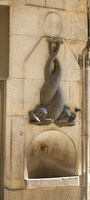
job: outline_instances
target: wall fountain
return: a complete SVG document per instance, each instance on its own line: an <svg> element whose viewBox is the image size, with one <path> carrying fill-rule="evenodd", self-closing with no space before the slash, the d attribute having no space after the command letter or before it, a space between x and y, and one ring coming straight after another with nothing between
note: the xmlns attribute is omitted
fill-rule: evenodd
<svg viewBox="0 0 90 200"><path fill-rule="evenodd" d="M73 176L75 175L77 160L76 149L74 143L70 138L60 131L53 130L49 130L44 132L40 134L31 141L28 146L27 151L26 163L27 167L28 177L29 179L50 178L68 177ZM71 111L69 107L70 106L64 105L64 95L62 90L59 84L61 77L62 72L60 63L58 59L57 60L57 56L60 46L63 42L61 39L55 38L47 38L49 49L50 56L47 61L45 67L44 76L45 74L45 82L42 87L40 93L40 105L37 105L34 111L29 111L29 114L30 124L35 125L44 126L49 125L52 123L56 124L59 127L70 126L74 126L75 122L76 114L72 112Z"/></svg>

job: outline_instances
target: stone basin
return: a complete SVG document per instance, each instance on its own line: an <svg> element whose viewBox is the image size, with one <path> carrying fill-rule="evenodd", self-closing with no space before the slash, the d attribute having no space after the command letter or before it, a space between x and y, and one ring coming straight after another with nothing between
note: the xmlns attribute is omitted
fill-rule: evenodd
<svg viewBox="0 0 90 200"><path fill-rule="evenodd" d="M75 175L76 167L77 156L76 155L76 150L75 146L73 142L68 136L61 132L55 130L51 130L42 133L33 139L29 144L27 150L27 156L26 161L27 159L27 166L28 176L29 180L31 178L37 179L35 178L53 178L60 177L73 176Z"/></svg>

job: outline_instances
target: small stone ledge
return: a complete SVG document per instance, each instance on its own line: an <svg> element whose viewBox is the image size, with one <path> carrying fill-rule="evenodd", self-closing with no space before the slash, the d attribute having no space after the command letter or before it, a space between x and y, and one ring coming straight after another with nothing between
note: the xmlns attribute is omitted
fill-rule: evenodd
<svg viewBox="0 0 90 200"><path fill-rule="evenodd" d="M50 178L45 178L35 179L31 179L25 178L26 183L26 187L27 189L40 188L49 188L58 187L73 186L78 186L80 185L79 176L73 176L71 177L66 177Z"/></svg>

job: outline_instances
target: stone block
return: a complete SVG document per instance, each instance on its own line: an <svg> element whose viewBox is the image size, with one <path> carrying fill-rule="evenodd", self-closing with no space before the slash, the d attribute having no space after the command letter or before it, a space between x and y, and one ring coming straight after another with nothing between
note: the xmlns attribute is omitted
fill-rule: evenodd
<svg viewBox="0 0 90 200"><path fill-rule="evenodd" d="M60 88L61 86L64 96L64 105L68 105L69 107L69 100L70 102L69 97L69 82L67 81L61 81L60 84Z"/></svg>
<svg viewBox="0 0 90 200"><path fill-rule="evenodd" d="M87 41L87 17L86 13L83 13L83 15L79 12L80 13L68 12L64 12L60 10L59 12L58 9L55 13L59 15L61 19L62 25L62 30L59 36L60 37L66 39L77 41L77 40L80 41ZM51 9L50 8L49 13L48 13L48 9L43 8L39 8L39 36L41 36L46 35L45 30L45 20L47 16L47 15L52 12L53 14L53 10ZM49 28L51 28L50 26Z"/></svg>
<svg viewBox="0 0 90 200"><path fill-rule="evenodd" d="M14 191L6 189L4 191L5 198L4 196L5 200L13 200L11 199L16 200L17 199L18 200L22 200L23 198L23 191L21 190Z"/></svg>
<svg viewBox="0 0 90 200"><path fill-rule="evenodd" d="M6 200L10 200L10 191L8 189L4 189L4 199Z"/></svg>
<svg viewBox="0 0 90 200"><path fill-rule="evenodd" d="M81 156L82 149L82 145L81 141L82 143L81 135L79 134L78 147L79 151L78 152L78 162L77 160L78 164L77 162L78 166L78 170L77 168L78 174L79 175L81 175L82 169L82 154Z"/></svg>
<svg viewBox="0 0 90 200"><path fill-rule="evenodd" d="M0 2L9 2L11 0L0 0Z"/></svg>
<svg viewBox="0 0 90 200"><path fill-rule="evenodd" d="M12 0L13 3L20 4L20 5L23 4L24 5L25 4L25 0Z"/></svg>
<svg viewBox="0 0 90 200"><path fill-rule="evenodd" d="M15 78L24 78L24 62L28 55L36 45L39 39L38 37L34 38L36 37L19 36L21 35L16 36L18 35L14 35L10 37L10 65L9 76Z"/></svg>
<svg viewBox="0 0 90 200"><path fill-rule="evenodd" d="M51 0L46 0L46 7L48 7L60 9L64 9L65 8L65 4L64 0L55 0L49 1Z"/></svg>
<svg viewBox="0 0 90 200"><path fill-rule="evenodd" d="M64 41L64 42L60 47L59 53L58 53L57 57L60 62L62 70L62 75L61 80L66 81L79 81L80 79L80 68L73 54L65 40Z"/></svg>
<svg viewBox="0 0 90 200"><path fill-rule="evenodd" d="M80 105L79 94L79 83L77 82L70 82L70 108L71 106L73 110L76 108L80 108L81 109Z"/></svg>
<svg viewBox="0 0 90 200"><path fill-rule="evenodd" d="M10 35L15 34L19 35L36 36L38 35L38 8L26 6L13 5L11 8L10 14L11 18L10 22L11 26L10 29Z"/></svg>
<svg viewBox="0 0 90 200"><path fill-rule="evenodd" d="M72 1L74 0L65 0L65 10L79 12L87 12L87 0L81 0L83 1L76 0Z"/></svg>
<svg viewBox="0 0 90 200"><path fill-rule="evenodd" d="M48 45L47 38L42 38L44 39L40 39L38 43L36 44L35 48L32 49L32 50L27 57L27 58L24 63L25 78L29 78L34 80L37 79L39 80L44 79L44 72L45 66L47 61L50 56L49 54L49 50Z"/></svg>
<svg viewBox="0 0 90 200"><path fill-rule="evenodd" d="M10 4L12 0L0 0L0 5L9 5Z"/></svg>
<svg viewBox="0 0 90 200"><path fill-rule="evenodd" d="M22 179L20 180L22 180L24 176L24 117L20 116L22 117L16 116L12 116L12 148L11 163L11 179L18 180Z"/></svg>
<svg viewBox="0 0 90 200"><path fill-rule="evenodd" d="M76 200L74 199L80 200L81 196L81 191L80 187L76 186L77 187L73 186L75 187L67 187L69 186L65 187L51 188L49 188L36 189L30 190L24 190L23 194L23 198L24 200L28 200L30 197L31 199L32 200L34 199L35 200L39 199L37 200L47 200L45 199L52 200L52 199L59 200L64 200L62 199L69 200Z"/></svg>
<svg viewBox="0 0 90 200"><path fill-rule="evenodd" d="M11 96L12 98L11 93L11 79L8 79L6 82L6 115L11 115Z"/></svg>
<svg viewBox="0 0 90 200"><path fill-rule="evenodd" d="M22 200L23 198L23 190L18 190L16 191L10 191L10 200L13 200L11 199L16 200L17 199L18 200Z"/></svg>
<svg viewBox="0 0 90 200"><path fill-rule="evenodd" d="M8 79L7 82L6 86L7 90L6 97L6 115L22 115L24 110L23 111L24 105L24 80L22 79Z"/></svg>
<svg viewBox="0 0 90 200"><path fill-rule="evenodd" d="M45 6L45 0L26 0L26 4L28 5L41 6Z"/></svg>
<svg viewBox="0 0 90 200"><path fill-rule="evenodd" d="M79 107L81 108L81 112L79 112L79 114L80 118L82 118L81 114L82 116L82 82L79 82Z"/></svg>
<svg viewBox="0 0 90 200"><path fill-rule="evenodd" d="M74 14L73 12L67 13L66 11L65 16L62 16L62 23L63 27L62 29L62 33L61 37L65 37L63 38L68 39L82 41L87 41L87 27L86 29L87 25L87 15L85 14L82 15L81 13L76 14L76 13Z"/></svg>
<svg viewBox="0 0 90 200"><path fill-rule="evenodd" d="M24 80L22 79L14 79L12 80L11 81L12 86L11 89L11 98L12 102L11 100L12 115L23 115L23 110L24 112L23 108L24 110Z"/></svg>
<svg viewBox="0 0 90 200"><path fill-rule="evenodd" d="M4 184L7 189L8 187L8 190L12 189L10 190L24 189L26 186L26 181L25 183L24 179L15 179L17 180L13 179L5 178L4 180Z"/></svg>
<svg viewBox="0 0 90 200"><path fill-rule="evenodd" d="M25 90L24 97L24 114L26 114L26 116L31 109L32 112L39 103L40 105L40 90L43 84L43 80L28 79L26 79L25 82L25 87L24 92Z"/></svg>
<svg viewBox="0 0 90 200"><path fill-rule="evenodd" d="M6 131L5 146L5 178L9 178L10 180L11 171L11 167L10 163L11 157L11 117L7 116L9 117L6 117Z"/></svg>
<svg viewBox="0 0 90 200"><path fill-rule="evenodd" d="M79 186L79 177L77 176L73 176L71 177L61 177L53 178L49 178L45 179L47 178L35 179L26 179L27 187L27 189L37 188L41 189L39 188L47 188L58 187L62 186L60 187L71 186Z"/></svg>

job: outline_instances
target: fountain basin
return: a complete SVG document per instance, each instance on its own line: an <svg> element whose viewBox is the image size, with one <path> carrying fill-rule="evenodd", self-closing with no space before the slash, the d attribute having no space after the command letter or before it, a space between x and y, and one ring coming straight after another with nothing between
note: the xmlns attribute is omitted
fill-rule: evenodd
<svg viewBox="0 0 90 200"><path fill-rule="evenodd" d="M27 166L28 178L31 179L55 178L60 177L66 177L75 176L76 167L77 159L76 150L75 146L73 142L68 136L61 132L54 130L49 130L51 131L46 131L42 133L33 139L29 144L27 150L26 164Z"/></svg>

